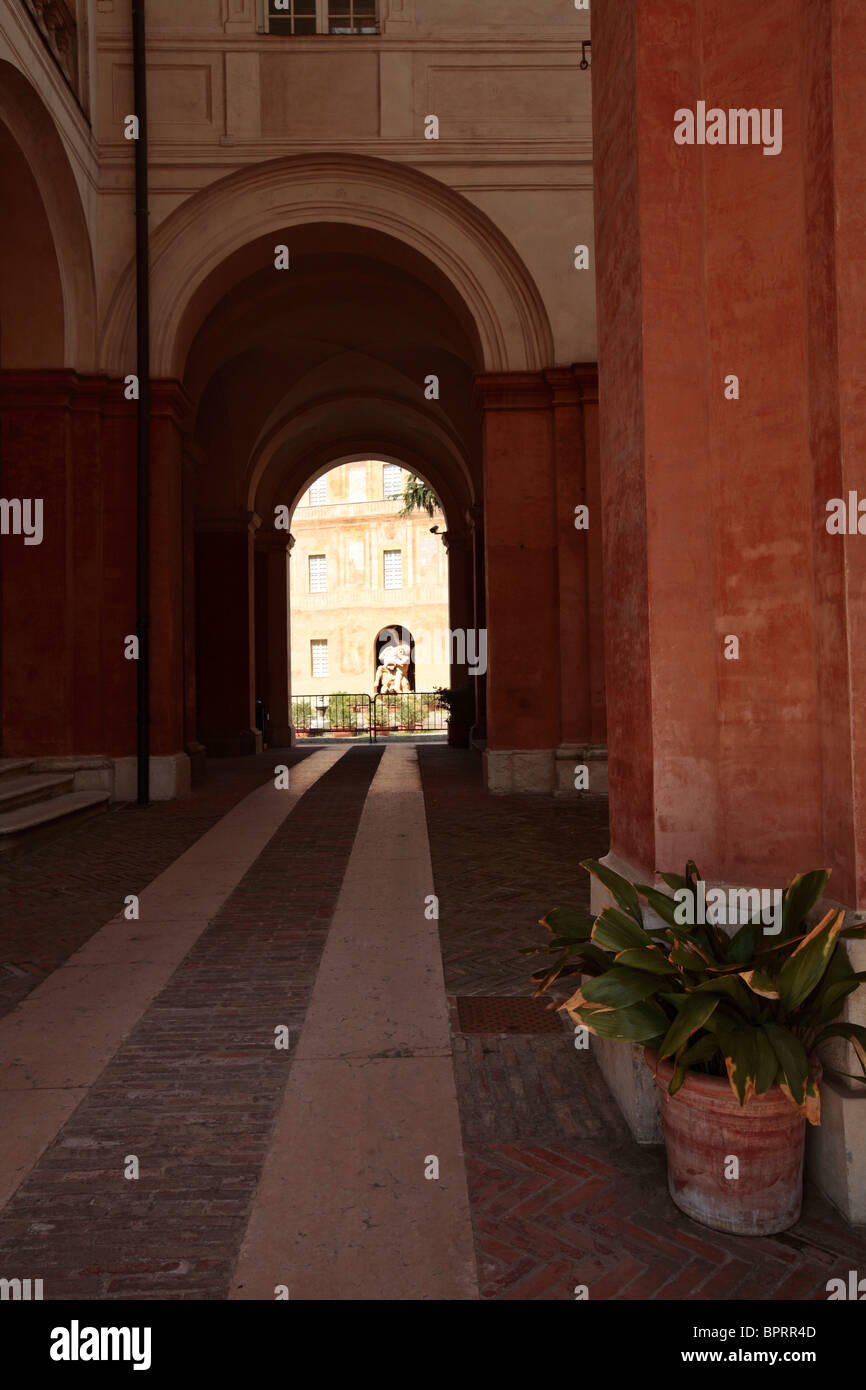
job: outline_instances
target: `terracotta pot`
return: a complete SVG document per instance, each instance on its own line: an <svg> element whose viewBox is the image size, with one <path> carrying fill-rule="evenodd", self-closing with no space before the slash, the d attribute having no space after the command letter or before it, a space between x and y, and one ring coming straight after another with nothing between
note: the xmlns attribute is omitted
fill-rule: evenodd
<svg viewBox="0 0 866 1390"><path fill-rule="evenodd" d="M647 1048L644 1054L661 1092L661 1110L666 1142L669 1192L676 1205L691 1218L706 1226L729 1233L754 1236L775 1234L791 1227L801 1217L805 1120L775 1085L763 1096L754 1096L741 1108L728 1080L688 1070L683 1087L671 1098L667 1090L674 1068L670 1058L658 1063L655 1052ZM732 1157L738 1160L738 1177L725 1177Z"/></svg>

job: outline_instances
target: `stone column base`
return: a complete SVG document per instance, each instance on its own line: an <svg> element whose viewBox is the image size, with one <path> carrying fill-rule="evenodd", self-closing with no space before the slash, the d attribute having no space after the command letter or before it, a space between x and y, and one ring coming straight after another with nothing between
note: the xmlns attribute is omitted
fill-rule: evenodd
<svg viewBox="0 0 866 1390"><path fill-rule="evenodd" d="M297 742L297 735L293 725L272 727L270 733L269 748L287 748L294 747Z"/></svg>
<svg viewBox="0 0 866 1390"><path fill-rule="evenodd" d="M261 730L251 728L239 730L223 731L212 733L201 734L208 757L227 757L252 756L262 752L263 746L263 736Z"/></svg>
<svg viewBox="0 0 866 1390"><path fill-rule="evenodd" d="M483 754L485 782L488 791L493 795L550 794L555 790L555 759L554 750L491 750L487 748Z"/></svg>
<svg viewBox="0 0 866 1390"><path fill-rule="evenodd" d="M564 743L555 752L555 773L556 781L554 795L558 798L578 798L593 795L608 796L608 752L606 744ZM583 767L587 769L587 788L575 787L577 770Z"/></svg>
<svg viewBox="0 0 866 1390"><path fill-rule="evenodd" d="M197 741L186 745L184 750L190 759L191 781L192 786L199 785L204 778L206 767L206 750L203 744Z"/></svg>
<svg viewBox="0 0 866 1390"><path fill-rule="evenodd" d="M821 1126L807 1126L807 1172L814 1178L824 1194L851 1224L866 1224L866 1088L855 1088L840 1080L825 1076L821 1085Z"/></svg>
<svg viewBox="0 0 866 1390"><path fill-rule="evenodd" d="M150 775L150 796L152 801L162 801L183 798L189 794L191 785L191 766L189 757L184 751L172 755L151 757L149 761ZM133 757L113 758L114 771L113 799L119 801L135 801L137 797L137 759Z"/></svg>
<svg viewBox="0 0 866 1390"><path fill-rule="evenodd" d="M32 773L72 773L74 778L73 791L103 790L113 793L115 778L115 763L110 757L99 755L88 756L63 755L54 757L42 758L33 761Z"/></svg>

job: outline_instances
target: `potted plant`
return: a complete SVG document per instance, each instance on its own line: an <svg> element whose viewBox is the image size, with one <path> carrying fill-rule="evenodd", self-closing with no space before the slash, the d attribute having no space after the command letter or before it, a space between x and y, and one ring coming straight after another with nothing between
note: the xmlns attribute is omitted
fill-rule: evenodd
<svg viewBox="0 0 866 1390"><path fill-rule="evenodd" d="M757 912L730 934L703 917L703 881L691 860L684 875L661 874L674 897L646 884L633 884L597 861L587 860L582 866L598 878L615 901L597 913L558 907L541 920L554 940L525 954L546 950L556 956L553 964L535 974L538 995L564 976L579 974L585 982L560 1008L598 1037L641 1044L660 1089L671 1199L701 1224L737 1234L764 1235L787 1229L798 1220L801 1208L805 1123L820 1124L821 1045L836 1037L851 1043L866 1082L866 1027L838 1020L846 997L861 986L866 971L853 972L840 939L866 936L866 923L845 927L842 911L829 911L811 928L806 920L825 890L830 875L822 869L795 876L781 896L779 927L770 934ZM654 914L645 919L642 900Z"/></svg>
<svg viewBox="0 0 866 1390"><path fill-rule="evenodd" d="M475 717L475 690L469 683L451 688L434 688L439 705L448 711L448 744L453 747L468 747L470 731Z"/></svg>

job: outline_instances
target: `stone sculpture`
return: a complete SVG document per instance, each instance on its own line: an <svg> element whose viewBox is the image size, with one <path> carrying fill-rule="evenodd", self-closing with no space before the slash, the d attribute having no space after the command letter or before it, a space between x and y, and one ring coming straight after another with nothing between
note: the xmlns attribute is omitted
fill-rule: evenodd
<svg viewBox="0 0 866 1390"><path fill-rule="evenodd" d="M412 692L408 675L411 659L411 650L407 644L385 646L379 654L379 664L377 668L374 683L374 694L378 693L385 694L389 693L400 694Z"/></svg>

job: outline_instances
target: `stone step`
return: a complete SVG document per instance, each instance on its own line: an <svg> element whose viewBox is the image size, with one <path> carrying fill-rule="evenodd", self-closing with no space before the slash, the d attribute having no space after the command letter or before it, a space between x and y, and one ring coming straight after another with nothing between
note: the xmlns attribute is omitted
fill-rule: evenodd
<svg viewBox="0 0 866 1390"><path fill-rule="evenodd" d="M56 774L32 774L16 777L8 777L0 782L0 815L5 812L63 795L74 790L74 777L72 773L60 775Z"/></svg>
<svg viewBox="0 0 866 1390"><path fill-rule="evenodd" d="M0 759L0 784L8 778L14 778L25 775L34 765L34 760L10 759Z"/></svg>
<svg viewBox="0 0 866 1390"><path fill-rule="evenodd" d="M111 795L106 791L83 791L54 796L31 805L22 806L0 814L0 852L16 846L26 838L28 844L33 836L68 824L74 819L82 818L107 809Z"/></svg>

